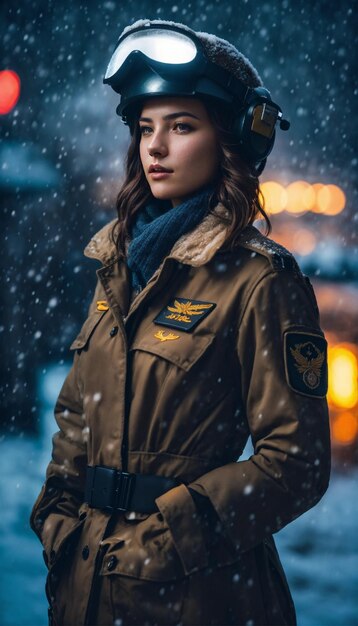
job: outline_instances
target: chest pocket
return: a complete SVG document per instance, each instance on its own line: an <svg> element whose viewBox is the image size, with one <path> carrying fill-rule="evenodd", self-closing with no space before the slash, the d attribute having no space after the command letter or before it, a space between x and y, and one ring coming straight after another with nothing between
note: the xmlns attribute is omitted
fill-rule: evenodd
<svg viewBox="0 0 358 626"><path fill-rule="evenodd" d="M204 334L191 334L178 331L174 329L158 327L154 325L148 329L144 337L135 338L129 350L138 350L155 355L172 363L178 367L187 371L195 364L206 351L213 342L215 338L215 334L211 332L207 332Z"/></svg>
<svg viewBox="0 0 358 626"><path fill-rule="evenodd" d="M69 350L79 350L86 349L88 345L90 339L94 332L96 328L103 318L108 312L108 310L104 311L96 311L91 314L86 320L83 325L79 333L75 339L70 346Z"/></svg>

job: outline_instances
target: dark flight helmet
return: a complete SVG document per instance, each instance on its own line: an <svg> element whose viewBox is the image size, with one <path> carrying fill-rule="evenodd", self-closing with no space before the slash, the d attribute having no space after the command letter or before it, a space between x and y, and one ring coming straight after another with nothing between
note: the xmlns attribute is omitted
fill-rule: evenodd
<svg viewBox="0 0 358 626"><path fill-rule="evenodd" d="M210 34L195 31L182 24L161 20L139 20L122 31L109 63L103 82L110 85L122 97L116 111L133 133L135 114L144 99L161 96L198 96L205 100L214 101L227 111L231 120L230 129L234 136L243 159L250 164L257 176L262 172L275 141L275 124L279 121L281 130L288 130L290 123L282 118L282 110L271 98L270 92L265 88L257 71L248 59L231 44L225 40Z"/></svg>

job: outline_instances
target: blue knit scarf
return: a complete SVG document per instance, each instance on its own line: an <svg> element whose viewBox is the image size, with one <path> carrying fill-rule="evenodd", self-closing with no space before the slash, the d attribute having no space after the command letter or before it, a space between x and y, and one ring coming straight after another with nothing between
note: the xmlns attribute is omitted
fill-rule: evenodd
<svg viewBox="0 0 358 626"><path fill-rule="evenodd" d="M142 209L137 215L131 230L132 239L127 252L127 264L131 271L132 285L134 289L143 288L180 236L191 230L202 221L209 210L209 200L215 188L211 185L202 188L188 199L174 208L170 201L154 200Z"/></svg>

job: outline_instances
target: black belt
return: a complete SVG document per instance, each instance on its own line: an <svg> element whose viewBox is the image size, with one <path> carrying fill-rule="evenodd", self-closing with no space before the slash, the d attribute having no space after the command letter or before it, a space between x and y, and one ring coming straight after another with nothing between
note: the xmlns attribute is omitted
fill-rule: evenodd
<svg viewBox="0 0 358 626"><path fill-rule="evenodd" d="M109 510L115 510L124 511L128 510L146 513L151 513L159 510L155 503L155 499L167 491L182 483L178 479L150 474L142 474L130 473L104 466L96 465L98 466L87 466L86 480L84 501L88 503L90 507Z"/></svg>

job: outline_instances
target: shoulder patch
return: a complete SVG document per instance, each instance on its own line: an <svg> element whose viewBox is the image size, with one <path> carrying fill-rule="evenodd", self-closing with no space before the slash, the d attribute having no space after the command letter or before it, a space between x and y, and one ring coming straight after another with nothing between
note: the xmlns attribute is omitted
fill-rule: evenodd
<svg viewBox="0 0 358 626"><path fill-rule="evenodd" d="M291 252L288 251L285 247L264 235L254 226L250 225L244 229L240 237L239 242L242 247L249 249L268 258L274 270L288 269L301 274L301 271L296 260Z"/></svg>
<svg viewBox="0 0 358 626"><path fill-rule="evenodd" d="M174 328L189 332L216 307L216 303L212 303L179 297L175 297L170 301L154 319L154 323L172 328Z"/></svg>
<svg viewBox="0 0 358 626"><path fill-rule="evenodd" d="M284 335L284 354L286 378L289 385L293 390L304 395L313 396L322 398L326 396L328 384L327 361L327 343L324 337L318 334L306 332L294 331L287 331Z"/></svg>

